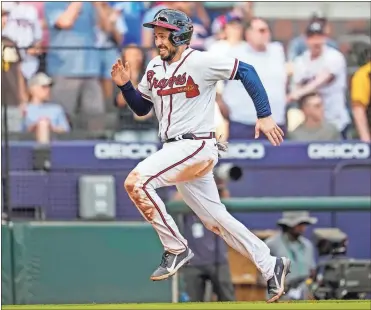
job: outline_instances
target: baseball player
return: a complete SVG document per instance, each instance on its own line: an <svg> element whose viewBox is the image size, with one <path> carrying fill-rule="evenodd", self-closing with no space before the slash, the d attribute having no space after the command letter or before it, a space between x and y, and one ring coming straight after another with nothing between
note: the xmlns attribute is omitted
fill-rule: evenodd
<svg viewBox="0 0 371 310"><path fill-rule="evenodd" d="M240 80L253 100L257 115L255 138L262 131L273 145L278 146L283 140L283 133L272 118L267 94L256 72L252 66L234 59L196 50L189 48L193 30L192 22L188 16L179 10L163 9L156 14L153 21L142 25L154 29L154 40L160 54L149 62L146 72L136 90L130 80L130 68L128 63L122 64L120 59L113 65L111 74L113 81L117 84L131 109L139 116L144 116L153 109L159 121L159 135L163 143L163 148L138 164L128 176L124 185L128 195L145 219L150 222L157 232L165 250L160 265L152 274L151 280L157 281L166 279L173 275L194 256L171 216L167 212L164 203L155 192L157 188L175 185L186 203L196 214L207 228L219 235L232 247L246 257L253 261L267 282L269 297L268 302L276 301L284 292L285 279L290 267L290 259L283 257L273 257L265 243L252 233L229 213L221 202L213 175L213 169L218 161L219 151L225 151L224 145L216 141L214 119L216 84L219 80Z"/></svg>

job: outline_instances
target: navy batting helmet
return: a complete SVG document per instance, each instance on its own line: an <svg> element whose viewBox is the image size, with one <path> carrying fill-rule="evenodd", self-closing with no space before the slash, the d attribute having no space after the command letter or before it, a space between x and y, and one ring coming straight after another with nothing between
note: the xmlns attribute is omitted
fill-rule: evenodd
<svg viewBox="0 0 371 310"><path fill-rule="evenodd" d="M193 27L191 19L184 13L180 11L171 9L163 9L156 13L153 21L148 23L143 24L143 26L149 28L153 28L156 26L165 28L171 31L169 39L171 43L175 46L179 46L185 44L190 44L193 32Z"/></svg>

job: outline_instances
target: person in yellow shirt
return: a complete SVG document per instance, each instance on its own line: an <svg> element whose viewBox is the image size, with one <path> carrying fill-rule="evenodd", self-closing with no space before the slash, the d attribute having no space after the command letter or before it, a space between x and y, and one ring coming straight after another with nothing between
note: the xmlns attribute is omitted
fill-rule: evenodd
<svg viewBox="0 0 371 310"><path fill-rule="evenodd" d="M351 97L353 114L355 123L359 136L362 141L370 143L371 141L371 61L361 67L357 70L352 78L351 85Z"/></svg>

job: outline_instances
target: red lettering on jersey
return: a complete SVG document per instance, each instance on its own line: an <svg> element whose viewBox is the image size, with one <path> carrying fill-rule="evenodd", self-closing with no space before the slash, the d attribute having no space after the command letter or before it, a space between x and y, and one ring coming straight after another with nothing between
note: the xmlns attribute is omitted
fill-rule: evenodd
<svg viewBox="0 0 371 310"><path fill-rule="evenodd" d="M153 88L158 89L157 94L160 96L165 96L185 92L186 94L186 98L192 98L197 96L201 93L199 91L199 87L190 75L187 80L187 73L180 74L176 76L173 76L168 79L163 78L159 80L154 77L156 73L152 70L147 71L147 79L149 86L149 90L152 90ZM174 87L174 85L179 85L180 87ZM165 89L168 85L171 88Z"/></svg>
<svg viewBox="0 0 371 310"><path fill-rule="evenodd" d="M185 86L178 87L166 89L161 89L156 92L160 96L164 96L171 95L184 92L186 94L186 98L192 98L196 97L200 94L199 90L199 86L196 84L191 76L189 76L187 80L187 82Z"/></svg>

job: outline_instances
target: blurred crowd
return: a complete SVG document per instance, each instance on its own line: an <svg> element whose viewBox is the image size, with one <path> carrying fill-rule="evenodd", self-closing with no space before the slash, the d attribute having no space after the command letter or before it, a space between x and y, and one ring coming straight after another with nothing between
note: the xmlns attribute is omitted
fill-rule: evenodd
<svg viewBox="0 0 371 310"><path fill-rule="evenodd" d="M128 107L124 99L112 82L110 74L112 65L118 57L130 63L132 70L132 83L136 86L143 75L148 61L157 54L151 30L142 27L143 22L150 21L161 8L179 9L190 16L194 24L194 34L190 47L237 58L254 66L263 82L269 97L274 117L286 132L288 139L299 141L328 141L357 138L370 143L371 108L370 102L371 61L362 63L354 74L348 75L346 58L337 41L331 37L331 28L327 19L319 13L310 15L304 32L289 42L280 42L274 40L269 22L254 15L254 2L241 2L213 17L201 2L20 2L2 2L2 104L7 106L8 125L9 135L14 138L31 137L42 143L48 143L52 138L71 139L108 138L126 142L157 142L157 120L152 113L142 117L135 116ZM253 139L256 115L251 99L239 81L218 82L216 103L217 107L216 126L225 139Z"/></svg>

